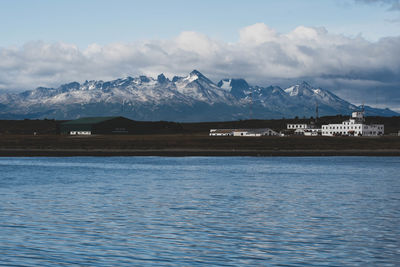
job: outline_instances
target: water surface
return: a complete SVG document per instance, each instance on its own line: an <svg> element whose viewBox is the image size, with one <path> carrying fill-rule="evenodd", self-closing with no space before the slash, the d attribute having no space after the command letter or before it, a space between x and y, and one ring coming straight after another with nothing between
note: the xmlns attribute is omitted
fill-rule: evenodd
<svg viewBox="0 0 400 267"><path fill-rule="evenodd" d="M271 265L294 266L398 266L400 262L400 157L282 157L264 158L242 157L195 157L179 158L157 157L99 157L39 158L0 158L0 264L6 266L52 266L56 265L103 266L148 266L176 265L191 266L200 265L237 266Z"/></svg>

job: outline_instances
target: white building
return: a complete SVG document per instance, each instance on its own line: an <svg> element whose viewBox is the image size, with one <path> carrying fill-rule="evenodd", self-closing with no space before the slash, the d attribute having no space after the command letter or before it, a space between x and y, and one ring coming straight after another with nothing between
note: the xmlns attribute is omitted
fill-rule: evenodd
<svg viewBox="0 0 400 267"><path fill-rule="evenodd" d="M295 130L300 129L305 129L310 128L308 124L287 124L287 129Z"/></svg>
<svg viewBox="0 0 400 267"><path fill-rule="evenodd" d="M234 129L210 129L209 137L210 136L233 136L233 133Z"/></svg>
<svg viewBox="0 0 400 267"><path fill-rule="evenodd" d="M262 136L277 136L278 134L278 133L268 128L262 128L260 129L237 129L233 131L233 136L251 136L255 137Z"/></svg>
<svg viewBox="0 0 400 267"><path fill-rule="evenodd" d="M320 136L322 135L322 131L321 128L309 128L304 130L304 136Z"/></svg>
<svg viewBox="0 0 400 267"><path fill-rule="evenodd" d="M312 136L316 136L321 135L321 129L319 128L317 128L316 124L313 122L309 123L311 124L287 124L287 129L291 130L295 130L294 133L296 135Z"/></svg>
<svg viewBox="0 0 400 267"><path fill-rule="evenodd" d="M70 131L70 135L91 135L91 131Z"/></svg>
<svg viewBox="0 0 400 267"><path fill-rule="evenodd" d="M353 112L351 117L349 120L345 121L340 124L334 124L322 125L322 135L325 136L379 136L384 134L384 125L378 124L366 125L364 119L364 112Z"/></svg>
<svg viewBox="0 0 400 267"><path fill-rule="evenodd" d="M276 136L279 134L278 133L268 128L262 128L260 129L211 129L209 135L212 136L237 136L250 137L271 136Z"/></svg>

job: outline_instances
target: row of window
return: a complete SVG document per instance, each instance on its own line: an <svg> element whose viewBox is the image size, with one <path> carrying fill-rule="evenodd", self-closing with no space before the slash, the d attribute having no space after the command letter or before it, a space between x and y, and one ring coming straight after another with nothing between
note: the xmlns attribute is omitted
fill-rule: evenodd
<svg viewBox="0 0 400 267"><path fill-rule="evenodd" d="M361 126L322 126L322 129L351 129L349 130L361 129Z"/></svg>
<svg viewBox="0 0 400 267"><path fill-rule="evenodd" d="M337 134L341 134L343 135L348 134L348 132L338 131L340 132L335 132L329 131L331 132L325 131L323 131L322 134L324 135L328 135L328 134L332 135L333 133L333 135ZM355 131L354 134L357 135L361 132Z"/></svg>
<svg viewBox="0 0 400 267"><path fill-rule="evenodd" d="M303 128L307 128L307 125L305 124L295 124L293 125L289 124L287 125L288 129L292 129Z"/></svg>
<svg viewBox="0 0 400 267"><path fill-rule="evenodd" d="M352 130L361 129L361 126L322 126L322 129L345 129ZM383 130L383 126L375 126L378 130ZM368 125L364 127L364 129L368 129L369 126ZM375 127L373 126L371 126L373 127Z"/></svg>
<svg viewBox="0 0 400 267"><path fill-rule="evenodd" d="M332 131L334 132L330 131L323 131L322 134L324 135L328 135L328 134L332 135L339 134L344 135L348 134L348 132L342 131ZM382 132L370 131L368 132L364 132L365 135L380 135L384 134ZM361 130L360 132L358 131L354 131L354 135L357 135L361 133Z"/></svg>

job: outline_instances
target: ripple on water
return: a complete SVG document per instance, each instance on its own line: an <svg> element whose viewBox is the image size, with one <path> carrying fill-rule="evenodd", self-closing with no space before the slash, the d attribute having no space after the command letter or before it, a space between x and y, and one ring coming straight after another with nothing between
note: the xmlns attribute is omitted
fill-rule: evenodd
<svg viewBox="0 0 400 267"><path fill-rule="evenodd" d="M52 266L57 265L107 266L114 265L200 265L237 266L259 265L316 266L372 265L377 266L398 266L400 262L400 161L398 157L327 157L323 158L305 157L292 158L208 157L170 158L158 157L77 157L73 158L0 158L0 265Z"/></svg>

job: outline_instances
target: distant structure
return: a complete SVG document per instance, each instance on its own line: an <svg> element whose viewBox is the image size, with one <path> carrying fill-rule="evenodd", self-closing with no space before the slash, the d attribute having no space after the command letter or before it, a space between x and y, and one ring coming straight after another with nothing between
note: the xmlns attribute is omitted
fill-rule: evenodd
<svg viewBox="0 0 400 267"><path fill-rule="evenodd" d="M294 130L293 134L294 133L296 135L315 136L321 135L321 129L317 127L317 125L313 122L309 123L311 124L287 124L287 129L290 130Z"/></svg>
<svg viewBox="0 0 400 267"><path fill-rule="evenodd" d="M325 136L379 136L384 134L384 125L380 124L376 124L368 125L365 122L364 115L364 111L359 112L353 112L351 118L345 121L340 124L334 124L322 125L322 135Z"/></svg>
<svg viewBox="0 0 400 267"><path fill-rule="evenodd" d="M66 122L61 124L60 130L62 134L77 135L107 134L125 134L129 133L129 129L135 128L135 122L129 119L122 117L86 117Z"/></svg>
<svg viewBox="0 0 400 267"><path fill-rule="evenodd" d="M234 129L210 129L209 137L210 136L233 136Z"/></svg>
<svg viewBox="0 0 400 267"><path fill-rule="evenodd" d="M285 127L289 130L294 130L300 132L302 132L306 130L307 129L314 129L318 128L316 127L318 120L318 103L315 103L315 120L310 122L309 124L305 123L288 123Z"/></svg>
<svg viewBox="0 0 400 267"><path fill-rule="evenodd" d="M287 124L287 129L292 130L302 129L306 129L309 128L310 125L308 124Z"/></svg>
<svg viewBox="0 0 400 267"><path fill-rule="evenodd" d="M311 127L303 130L303 135L306 136L320 136L322 135L322 131L321 128L313 127L315 128Z"/></svg>
<svg viewBox="0 0 400 267"><path fill-rule="evenodd" d="M294 134L296 135L313 136L318 136L322 135L322 130L317 125L319 114L318 108L318 104L316 101L316 107L315 111L316 115L315 119L308 124L287 124L287 129L290 130L294 130Z"/></svg>
<svg viewBox="0 0 400 267"><path fill-rule="evenodd" d="M271 136L278 136L279 134L273 130L268 128L262 128L258 129L210 129L210 131L209 135L212 136L233 136L250 137Z"/></svg>
<svg viewBox="0 0 400 267"><path fill-rule="evenodd" d="M60 130L61 134L74 135L89 136L95 134L165 134L182 133L183 131L181 124L170 122L154 122L136 121L123 117L86 117L66 122L60 125Z"/></svg>

